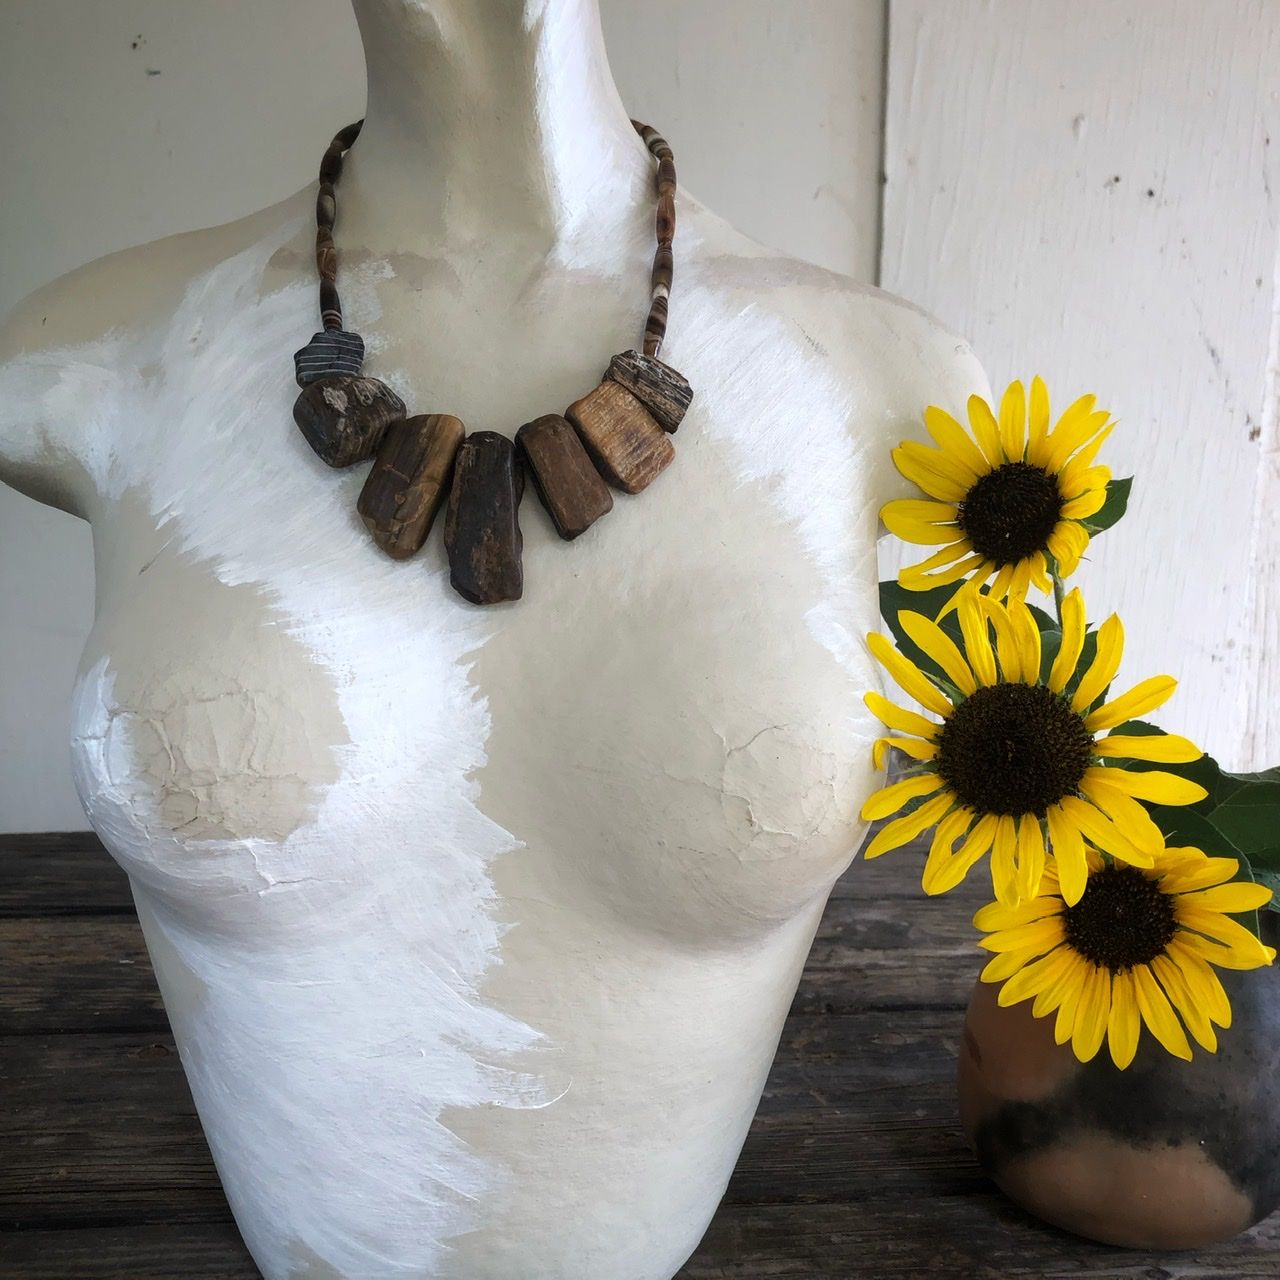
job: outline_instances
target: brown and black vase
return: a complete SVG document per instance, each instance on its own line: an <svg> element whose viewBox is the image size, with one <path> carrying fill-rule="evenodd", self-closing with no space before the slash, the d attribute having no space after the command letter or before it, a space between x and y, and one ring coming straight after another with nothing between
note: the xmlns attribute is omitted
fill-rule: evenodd
<svg viewBox="0 0 1280 1280"><path fill-rule="evenodd" d="M978 983L969 1004L958 1070L961 1122L983 1168L1011 1199L1044 1221L1103 1243L1149 1249L1184 1249L1226 1240L1270 1214L1280 1203L1280 966L1241 973L1219 971L1233 1007L1233 1027L1220 1033L1217 1053L1196 1052L1190 1063L1170 1056L1145 1029L1134 1063L1124 1072L1114 1068L1105 1045L1094 1061L1083 1065L1053 1039L1054 1017L1033 1018L1029 1001L1004 1009L997 1004L998 985Z"/></svg>

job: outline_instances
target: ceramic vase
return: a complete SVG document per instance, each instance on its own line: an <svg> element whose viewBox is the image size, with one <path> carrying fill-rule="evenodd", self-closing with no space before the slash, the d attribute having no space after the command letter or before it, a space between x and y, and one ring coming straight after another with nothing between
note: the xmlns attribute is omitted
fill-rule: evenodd
<svg viewBox="0 0 1280 1280"><path fill-rule="evenodd" d="M1197 1047L1190 1063L1170 1056L1145 1029L1133 1064L1123 1072L1115 1068L1105 1046L1091 1063L1078 1063L1069 1047L1054 1044L1054 1017L1034 1018L1029 1001L1004 1009L997 1004L999 986L978 982L968 1007L958 1070L960 1117L982 1167L1011 1199L1043 1220L1096 1241L1143 1249L1184 1249L1226 1240L1270 1214L1280 1203L1280 966L1241 973L1219 971L1233 1008L1233 1026L1219 1033L1219 1050L1211 1055Z"/></svg>

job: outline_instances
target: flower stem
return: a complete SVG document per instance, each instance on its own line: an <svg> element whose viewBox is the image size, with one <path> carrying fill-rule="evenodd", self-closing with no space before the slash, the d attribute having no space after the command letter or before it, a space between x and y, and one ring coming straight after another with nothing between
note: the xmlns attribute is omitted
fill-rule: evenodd
<svg viewBox="0 0 1280 1280"><path fill-rule="evenodd" d="M1063 628L1063 615L1064 587L1061 577L1055 572L1051 574L1052 579L1055 607L1059 629Z"/></svg>

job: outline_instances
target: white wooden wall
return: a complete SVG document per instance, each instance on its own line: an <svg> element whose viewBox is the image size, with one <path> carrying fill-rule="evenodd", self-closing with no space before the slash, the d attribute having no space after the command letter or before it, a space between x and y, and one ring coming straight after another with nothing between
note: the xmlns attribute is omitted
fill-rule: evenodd
<svg viewBox="0 0 1280 1280"><path fill-rule="evenodd" d="M1098 543L1080 579L1093 610L1121 612L1129 637L1123 674L1135 678L1169 670L1183 682L1163 719L1232 764L1280 761L1280 676L1275 587L1280 535L1274 354L1280 171L1280 6L1272 0L892 0L890 22L882 284L923 304L973 342L995 385L1039 371L1063 403L1083 391L1096 391L1122 422L1107 449L1117 474L1137 474L1129 517Z"/></svg>
<svg viewBox="0 0 1280 1280"><path fill-rule="evenodd" d="M1130 629L1128 675L1171 670L1185 682L1167 718L1232 764L1280 762L1280 578L1280 365L1276 333L1280 38L1279 0L651 0L601 0L614 70L628 106L679 139L682 181L750 235L913 299L973 341L995 384L1039 370L1062 399L1086 388L1103 395L1125 424L1110 452L1119 473L1138 472L1132 516L1103 540L1080 578L1096 608L1120 609ZM0 311L44 281L106 251L262 207L310 180L316 121L358 114L362 97L355 30L344 0L0 0L0 119L5 120L7 178L0 206ZM84 526L0 489L0 832L83 825L69 781L66 710L75 664L91 615L91 546Z"/></svg>

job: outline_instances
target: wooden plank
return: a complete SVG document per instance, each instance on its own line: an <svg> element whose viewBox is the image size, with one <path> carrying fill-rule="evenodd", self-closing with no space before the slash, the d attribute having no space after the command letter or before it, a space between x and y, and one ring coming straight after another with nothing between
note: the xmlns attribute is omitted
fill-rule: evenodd
<svg viewBox="0 0 1280 1280"><path fill-rule="evenodd" d="M0 1111L0 1222L15 1227L174 1217L184 1221L219 1221L228 1211L170 1036L72 1035L0 1038L0 1091L6 1103Z"/></svg>
<svg viewBox="0 0 1280 1280"><path fill-rule="evenodd" d="M225 1222L204 1224L146 1224L70 1230L38 1230L0 1235L0 1274L12 1280L144 1280L258 1280L260 1275L229 1216Z"/></svg>
<svg viewBox="0 0 1280 1280"><path fill-rule="evenodd" d="M1037 1224L991 1189L976 1197L932 1196L882 1200L860 1204L724 1206L678 1280L917 1280L925 1274L938 1280L1075 1280L1084 1275L1104 1280L1274 1280L1280 1252L1280 1222L1274 1219L1215 1249L1152 1257L1093 1244ZM222 1223L168 1223L20 1232L0 1236L0 1272L10 1280L175 1280L256 1280L260 1276L230 1219Z"/></svg>
<svg viewBox="0 0 1280 1280"><path fill-rule="evenodd" d="M1083 391L1096 391L1121 422L1101 458L1119 475L1137 474L1130 517L1107 535L1079 577L1097 617L1118 609L1129 626L1122 685L1167 670L1183 685L1160 719L1232 765L1269 764L1280 756L1280 651L1250 605L1254 585L1273 603L1277 545L1251 562L1262 431L1275 443L1275 397L1265 395L1280 217L1280 102L1274 72L1280 61L1280 7L1257 0L1204 4L1194 0L891 0L881 285L925 307L972 343L996 384L1043 373L1059 408ZM1274 511L1277 495L1271 490L1258 507Z"/></svg>
<svg viewBox="0 0 1280 1280"><path fill-rule="evenodd" d="M23 916L135 914L127 877L91 831L53 833L0 835L0 917Z"/></svg>
<svg viewBox="0 0 1280 1280"><path fill-rule="evenodd" d="M124 916L109 917L0 919L0 1034L111 1031L166 1035L169 1028L138 921Z"/></svg>

